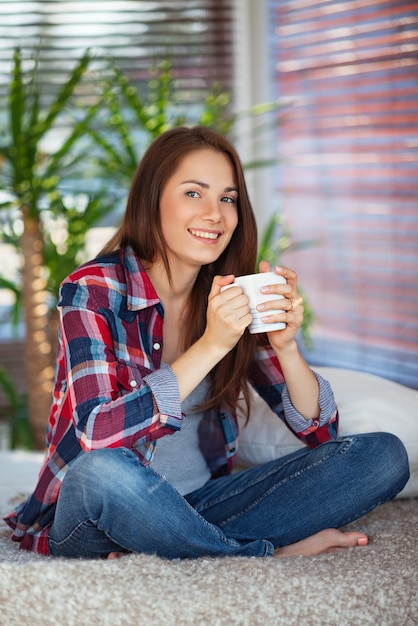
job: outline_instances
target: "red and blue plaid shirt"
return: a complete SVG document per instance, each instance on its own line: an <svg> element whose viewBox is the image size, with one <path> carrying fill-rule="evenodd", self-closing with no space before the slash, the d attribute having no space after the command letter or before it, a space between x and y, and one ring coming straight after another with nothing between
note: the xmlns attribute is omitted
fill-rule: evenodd
<svg viewBox="0 0 418 626"><path fill-rule="evenodd" d="M145 465L151 462L157 439L180 429L183 419L177 381L170 367L161 367L163 339L163 307L149 277L130 247L94 260L80 267L62 283L58 305L60 313L60 334L56 376L48 428L48 449L34 493L4 520L15 530L12 537L22 548L48 554L48 532L53 520L61 483L71 462L79 455L95 449L125 447L133 450ZM329 384L318 375L320 414L318 419L306 421L291 404L279 362L268 345L257 349L248 381L297 436L312 447L336 436L338 414ZM238 427L236 414L220 407L207 413L200 436L200 446L213 476L231 472L238 449Z"/></svg>

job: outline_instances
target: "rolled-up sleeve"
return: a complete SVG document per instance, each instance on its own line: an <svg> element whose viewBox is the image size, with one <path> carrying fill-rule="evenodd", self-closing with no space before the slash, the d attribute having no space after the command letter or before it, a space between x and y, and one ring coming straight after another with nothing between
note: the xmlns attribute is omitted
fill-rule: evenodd
<svg viewBox="0 0 418 626"><path fill-rule="evenodd" d="M320 411L318 418L306 420L295 408L292 403L286 385L284 385L282 392L282 400L285 419L288 424L295 433L309 434L315 430L334 422L337 416L337 407L335 401L333 392L329 382L317 373L313 371L318 383L319 389L319 398L318 400Z"/></svg>
<svg viewBox="0 0 418 626"><path fill-rule="evenodd" d="M161 424L172 428L176 430L180 429L182 420L181 404L178 384L177 379L172 369L168 366L155 371L144 377L144 382L150 387L157 405Z"/></svg>
<svg viewBox="0 0 418 626"><path fill-rule="evenodd" d="M328 381L314 371L313 372L319 385L319 414L316 418L307 420L294 407L290 399L285 379L278 360L270 346L265 345L259 347L256 353L252 371L251 381L257 391L270 407L287 425L298 438L311 447L316 446L331 439L335 439L338 433L338 411L331 386Z"/></svg>

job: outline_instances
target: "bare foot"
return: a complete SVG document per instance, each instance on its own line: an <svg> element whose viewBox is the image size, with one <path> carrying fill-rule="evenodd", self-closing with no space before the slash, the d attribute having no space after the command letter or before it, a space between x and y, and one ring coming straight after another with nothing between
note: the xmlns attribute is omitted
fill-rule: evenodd
<svg viewBox="0 0 418 626"><path fill-rule="evenodd" d="M111 560L123 557L124 555L125 557L127 553L126 552L122 552L114 551L115 552L110 552L107 556L107 560Z"/></svg>
<svg viewBox="0 0 418 626"><path fill-rule="evenodd" d="M347 548L359 546L364 546L368 544L368 537L362 533L356 532L348 532L344 533L336 529L326 529L295 543L278 548L274 552L275 557L313 556L323 553L332 551L339 548Z"/></svg>

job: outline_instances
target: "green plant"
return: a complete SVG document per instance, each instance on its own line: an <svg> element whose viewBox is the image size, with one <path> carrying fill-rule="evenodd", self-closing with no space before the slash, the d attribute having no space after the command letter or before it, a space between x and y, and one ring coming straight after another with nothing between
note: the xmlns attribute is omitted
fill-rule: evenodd
<svg viewBox="0 0 418 626"><path fill-rule="evenodd" d="M114 64L110 64L110 74L104 83L104 101L106 106L103 110L97 128L87 130L101 150L101 155L97 157L97 163L106 176L112 177L123 190L128 189L141 156L150 143L158 136L170 128L186 125L195 124L208 126L224 134L230 131L235 120L229 112L230 97L222 91L219 84L215 84L199 106L199 114L194 108L181 103L173 76L170 62L166 60L151 71L147 92L143 95Z"/></svg>
<svg viewBox="0 0 418 626"><path fill-rule="evenodd" d="M30 450L33 446L33 439L31 426L28 418L27 407L27 401L26 394L17 392L13 383L2 367L0 370L0 387L3 391L8 401L8 406L5 412L6 418L9 424L10 432L10 449L22 448Z"/></svg>
<svg viewBox="0 0 418 626"><path fill-rule="evenodd" d="M86 132L103 101L99 95L93 104L87 105L78 93L81 82L87 73L91 59L88 52L77 62L51 102L42 94L39 78L39 58L35 55L26 56L20 49L15 49L7 107L7 118L1 129L0 150L0 183L3 199L0 205L3 241L13 243L22 255L22 300L26 331L25 356L29 417L33 430L35 447L44 448L45 425L50 405L53 375L51 342L48 331L48 311L51 299L48 289L56 289L56 284L52 287L54 273L48 270L47 261L61 255L51 234L55 227L54 222L61 218L67 221L68 229L73 216L67 206L77 206L77 191L66 192L62 181L74 181L84 176L89 147L86 143ZM52 132L61 124L69 130L58 147L48 147ZM74 247L67 246L64 251L67 255L66 264L70 255L76 256ZM52 228L48 233L48 218ZM55 262L54 271L60 263Z"/></svg>

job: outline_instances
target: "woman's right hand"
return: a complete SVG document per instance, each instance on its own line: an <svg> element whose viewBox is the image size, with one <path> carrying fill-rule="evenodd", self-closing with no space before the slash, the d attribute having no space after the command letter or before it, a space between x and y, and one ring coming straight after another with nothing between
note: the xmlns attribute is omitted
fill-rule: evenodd
<svg viewBox="0 0 418 626"><path fill-rule="evenodd" d="M222 291L222 288L233 283L235 278L233 274L225 276L215 276L212 285L208 298L207 317L207 323L203 338L211 343L213 346L218 345L221 350L226 354L235 346L252 320L248 299L239 286L235 286Z"/></svg>
<svg viewBox="0 0 418 626"><path fill-rule="evenodd" d="M232 287L221 292L221 288L232 283L234 279L233 275L226 276L216 276L213 281L208 299L206 328L202 336L187 350L171 364L171 369L177 377L180 399L182 402L199 383L236 344L252 320L247 298L243 293L240 287Z"/></svg>

